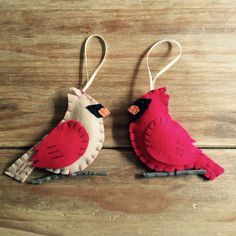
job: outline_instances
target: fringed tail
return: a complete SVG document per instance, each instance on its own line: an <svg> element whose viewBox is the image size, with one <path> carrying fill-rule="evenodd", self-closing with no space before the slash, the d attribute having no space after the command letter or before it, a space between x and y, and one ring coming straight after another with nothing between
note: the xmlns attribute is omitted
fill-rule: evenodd
<svg viewBox="0 0 236 236"><path fill-rule="evenodd" d="M195 166L196 169L205 169L206 171L205 177L210 180L213 180L220 175L224 173L224 168L219 165L216 163L211 159L203 153L200 153L198 157Z"/></svg>
<svg viewBox="0 0 236 236"><path fill-rule="evenodd" d="M27 153L25 153L25 154L16 160L5 172L5 174L19 181L24 182L32 172L34 168L34 167L31 166L30 158L31 156Z"/></svg>

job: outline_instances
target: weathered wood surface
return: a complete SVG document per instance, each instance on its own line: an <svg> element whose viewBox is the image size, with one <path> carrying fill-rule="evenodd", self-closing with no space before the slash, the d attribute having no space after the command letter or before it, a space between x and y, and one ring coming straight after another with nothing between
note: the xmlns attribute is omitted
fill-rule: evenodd
<svg viewBox="0 0 236 236"><path fill-rule="evenodd" d="M225 167L226 173L215 181L210 182L204 181L199 177L194 176L182 177L174 177L155 179L141 179L134 176L143 172L142 165L136 160L134 154L128 150L107 150L102 151L90 170L105 170L109 173L107 177L68 178L38 186L21 184L3 175L0 176L0 197L1 201L0 220L0 229L1 235L117 235L166 235L216 235L233 236L236 232L235 220L236 198L235 185L236 177L235 172L236 158L236 150L204 150L219 163ZM18 156L22 154L24 150L4 150L0 152L1 157L0 162L1 173Z"/></svg>
<svg viewBox="0 0 236 236"><path fill-rule="evenodd" d="M236 140L235 115L236 107L236 69L235 56L236 48L235 44L236 14L236 4L231 1L198 1L182 1L178 4L175 0L168 3L161 1L137 1L136 5L127 0L123 5L118 2L101 1L93 5L94 1L50 1L32 4L28 1L1 1L0 6L0 91L1 95L0 114L0 146L8 147L31 146L45 133L51 129L63 116L65 109L67 88L80 84L86 80L81 74L82 64L80 58L80 49L84 39L92 33L100 33L106 38L108 46L108 57L95 82L88 91L93 96L99 101L110 108L113 115L106 119L106 138L105 147L129 146L127 135L127 107L139 96L146 92L149 86L145 63L141 60L147 48L157 40L170 37L179 40L183 47L183 55L180 61L159 80L156 86L167 86L171 96L171 111L174 117L182 123L198 141L200 146L235 146ZM153 53L152 67L154 71L158 71L170 58L164 53L168 50L164 46ZM90 69L94 68L99 58L100 47L93 41L89 53ZM90 8L86 9L89 4Z"/></svg>
<svg viewBox="0 0 236 236"><path fill-rule="evenodd" d="M91 0L73 1L60 0L54 1L0 0L0 191L0 235L123 235L159 235L168 236L174 234L183 236L208 235L236 236L236 196L235 187L236 110L236 1L229 0L191 1L162 0L112 1L108 0L96 1ZM90 169L99 170L106 169L110 177L96 177L68 179L39 186L31 186L14 181L2 174L4 169L52 128L63 117L67 106L66 95L69 87L82 85L85 81L81 56L81 47L85 38L92 33L99 33L106 39L108 46L108 55L105 63L88 92L112 111L112 115L104 119L106 131L106 139L103 151ZM214 148L205 151L226 168L226 173L213 182L207 182L195 176L155 179L138 179L134 175L142 172L143 168L133 157L128 138L128 120L127 107L137 98L148 90L148 75L143 57L147 49L156 41L166 38L177 39L183 47L183 56L157 83L157 87L166 86L171 95L170 110L174 118L181 122L197 141L200 147ZM177 52L175 47L170 53L164 44L153 52L151 62L152 72L158 72ZM88 51L90 72L100 59L100 47L94 39Z"/></svg>

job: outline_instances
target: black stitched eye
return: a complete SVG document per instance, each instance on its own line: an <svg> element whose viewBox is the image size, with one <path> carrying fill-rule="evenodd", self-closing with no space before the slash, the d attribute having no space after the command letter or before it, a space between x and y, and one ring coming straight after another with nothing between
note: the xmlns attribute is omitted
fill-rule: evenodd
<svg viewBox="0 0 236 236"><path fill-rule="evenodd" d="M151 99L141 98L140 98L136 100L133 105L140 106L141 106L140 108L139 106L140 110L142 107L143 106L147 107L150 103L151 101Z"/></svg>
<svg viewBox="0 0 236 236"><path fill-rule="evenodd" d="M146 111L149 106L150 102L151 104L151 99L141 98L138 99L132 104L138 107L139 108L139 112L136 113L138 114L132 115L132 119L135 121L136 120L140 117L141 117L144 112Z"/></svg>
<svg viewBox="0 0 236 236"><path fill-rule="evenodd" d="M95 105L90 105L86 107L92 114L98 118L101 118L102 116L99 112L100 109L103 108L104 108L102 104L93 104Z"/></svg>

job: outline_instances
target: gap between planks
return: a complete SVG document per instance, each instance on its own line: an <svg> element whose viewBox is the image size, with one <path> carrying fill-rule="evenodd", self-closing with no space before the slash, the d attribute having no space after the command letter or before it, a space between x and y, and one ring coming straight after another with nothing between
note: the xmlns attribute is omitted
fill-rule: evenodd
<svg viewBox="0 0 236 236"><path fill-rule="evenodd" d="M233 149L233 150L236 149L236 146L206 146L196 145L198 148L203 149L221 150L225 150L224 149L228 150ZM13 149L17 150L21 150L28 149L32 148L34 146L5 146L7 147L2 146L1 148L0 146L0 150L8 149L9 150ZM104 147L101 149L107 150L105 149L109 150L113 150L111 149L118 150L132 150L132 147L130 146L121 146L119 147L115 146L111 146L109 147Z"/></svg>

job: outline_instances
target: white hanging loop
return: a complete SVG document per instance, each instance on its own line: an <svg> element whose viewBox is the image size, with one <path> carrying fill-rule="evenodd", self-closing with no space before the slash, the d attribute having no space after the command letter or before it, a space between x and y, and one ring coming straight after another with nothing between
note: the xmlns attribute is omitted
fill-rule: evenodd
<svg viewBox="0 0 236 236"><path fill-rule="evenodd" d="M86 72L87 82L83 89L82 88L82 92L85 92L89 87L92 83L96 76L99 70L103 64L104 63L107 51L105 39L102 36L98 35L92 35L88 37L85 42L84 49L85 66ZM97 37L101 43L103 47L104 52L103 52L101 61L100 62L93 73L92 74L89 79L88 67L88 63L87 50L89 39L96 37Z"/></svg>
<svg viewBox="0 0 236 236"><path fill-rule="evenodd" d="M169 39L165 39L160 41L159 41L154 44L149 50L147 53L146 60L147 67L149 76L150 84L150 90L152 90L154 89L156 80L166 71L178 61L181 56L182 52L182 48L179 42L175 40ZM154 78L153 78L149 65L149 55L154 48L158 45L165 42L169 43L171 46L171 44L175 44L177 45L179 49L179 53L177 57L174 59L168 64L159 72L158 72Z"/></svg>

